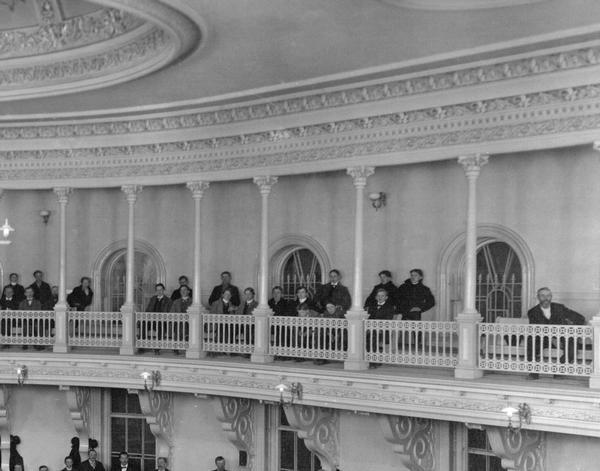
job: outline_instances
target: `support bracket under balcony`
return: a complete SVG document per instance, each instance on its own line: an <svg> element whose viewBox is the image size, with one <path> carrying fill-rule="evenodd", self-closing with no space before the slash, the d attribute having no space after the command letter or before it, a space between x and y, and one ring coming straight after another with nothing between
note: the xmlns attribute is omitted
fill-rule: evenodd
<svg viewBox="0 0 600 471"><path fill-rule="evenodd" d="M169 467L173 470L174 464L172 458L174 423L174 406L173 393L164 391L153 391L137 390L141 410L152 432L156 439L157 453L157 457L167 457L169 461Z"/></svg>
<svg viewBox="0 0 600 471"><path fill-rule="evenodd" d="M432 419L428 419L403 416L381 415L379 420L385 439L393 445L394 452L400 455L402 464L411 471L432 471L436 469L436 452L435 447L436 441L435 430Z"/></svg>
<svg viewBox="0 0 600 471"><path fill-rule="evenodd" d="M92 406L92 389L84 387L66 386L68 387L61 387L65 392L71 420L72 420L80 441L80 452L87 453L88 449L89 440L91 433L90 421L92 414L91 410Z"/></svg>
<svg viewBox="0 0 600 471"><path fill-rule="evenodd" d="M212 399L212 403L217 418L221 424L222 428L230 442L234 444L239 450L244 451L248 454L247 465L245 469L252 471L255 459L255 432L254 428L255 418L255 401L247 398L240 398L219 396Z"/></svg>
<svg viewBox="0 0 600 471"><path fill-rule="evenodd" d="M545 454L546 436L545 432L533 430L525 430L521 429L512 431L505 427L501 427L485 426L490 445L495 455L501 458L501 464L504 469L508 471L543 471L545 468L544 460Z"/></svg>
<svg viewBox="0 0 600 471"><path fill-rule="evenodd" d="M9 471L10 440L11 431L8 405L10 394L10 389L5 385L0 388L0 445L1 467L1 471Z"/></svg>

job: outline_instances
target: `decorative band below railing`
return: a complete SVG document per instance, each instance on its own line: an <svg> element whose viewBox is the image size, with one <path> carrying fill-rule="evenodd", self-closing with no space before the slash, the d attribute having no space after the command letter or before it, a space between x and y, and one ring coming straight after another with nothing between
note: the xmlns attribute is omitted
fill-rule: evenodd
<svg viewBox="0 0 600 471"><path fill-rule="evenodd" d="M139 312L135 314L136 318L136 329L137 333L136 348L144 348L157 350L162 349L184 350L189 347L189 314L185 313L157 313Z"/></svg>
<svg viewBox="0 0 600 471"><path fill-rule="evenodd" d="M8 311L2 311L0 322L0 344L5 345L23 345L46 346L54 344L55 315L54 311Z"/></svg>
<svg viewBox="0 0 600 471"><path fill-rule="evenodd" d="M255 321L254 316L241 314L203 314L202 317L204 333L204 351L211 352L237 353L242 354L251 354L254 350L254 337Z"/></svg>
<svg viewBox="0 0 600 471"><path fill-rule="evenodd" d="M457 337L457 326L456 322L385 320L365 320L365 359L370 362L418 366L443 367L455 367L457 363L458 344Z"/></svg>
<svg viewBox="0 0 600 471"><path fill-rule="evenodd" d="M269 350L271 355L322 360L343 360L347 359L348 323L347 319L337 318L297 317L274 316L269 319L271 340Z"/></svg>
<svg viewBox="0 0 600 471"><path fill-rule="evenodd" d="M578 376L590 376L593 371L593 326L543 325L533 324L479 323L479 368L489 370L530 373L545 373Z"/></svg>
<svg viewBox="0 0 600 471"><path fill-rule="evenodd" d="M68 345L73 346L102 347L120 347L122 344L122 314L119 312L100 312L78 311L68 311Z"/></svg>

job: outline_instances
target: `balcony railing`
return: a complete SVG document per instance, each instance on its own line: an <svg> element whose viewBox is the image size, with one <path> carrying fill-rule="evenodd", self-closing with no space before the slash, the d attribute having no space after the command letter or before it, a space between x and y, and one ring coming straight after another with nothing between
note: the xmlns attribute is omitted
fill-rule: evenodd
<svg viewBox="0 0 600 471"><path fill-rule="evenodd" d="M254 349L254 330L255 324L253 316L249 315L223 314L202 314L203 325L203 329L205 337L204 344L204 351L213 352L248 354L252 353Z"/></svg>
<svg viewBox="0 0 600 471"><path fill-rule="evenodd" d="M135 314L136 320L136 328L137 336L135 346L139 348L158 350L162 349L183 350L187 349L189 345L189 314L185 313L155 313L139 312Z"/></svg>
<svg viewBox="0 0 600 471"><path fill-rule="evenodd" d="M70 311L68 314L68 344L71 346L96 347L120 347L122 343L122 314L119 312L98 312L76 311Z"/></svg>
<svg viewBox="0 0 600 471"><path fill-rule="evenodd" d="M365 346L365 359L371 362L418 366L447 367L454 367L457 363L457 324L453 322L421 321L379 320L365 320L366 339Z"/></svg>
<svg viewBox="0 0 600 471"><path fill-rule="evenodd" d="M54 337L55 315L54 311L3 311L0 320L0 342L2 345L47 346L54 344Z"/></svg>
<svg viewBox="0 0 600 471"><path fill-rule="evenodd" d="M347 331L348 323L347 319L331 318L303 317L288 317L278 316L270 318L271 338L269 353L278 356L325 360L345 360L347 356Z"/></svg>

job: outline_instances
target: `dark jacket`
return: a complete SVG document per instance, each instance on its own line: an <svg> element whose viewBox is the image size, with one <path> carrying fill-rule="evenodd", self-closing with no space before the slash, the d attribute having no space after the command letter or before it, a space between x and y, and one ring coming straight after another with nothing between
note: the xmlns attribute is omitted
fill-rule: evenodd
<svg viewBox="0 0 600 471"><path fill-rule="evenodd" d="M299 299L296 299L294 303L294 307L293 311L291 315L294 316L298 316L300 311L308 310L309 311L313 311L310 316L313 316L320 311L319 310L318 305L310 298L307 298L302 304Z"/></svg>
<svg viewBox="0 0 600 471"><path fill-rule="evenodd" d="M529 324L547 324L570 325L582 325L586 323L586 320L584 316L568 308L562 304L556 303L551 303L550 305L551 315L549 320L544 315L540 305L539 304L530 309L527 314L529 319Z"/></svg>
<svg viewBox="0 0 600 471"><path fill-rule="evenodd" d="M396 314L396 308L389 299L382 305L380 307L376 302L368 307L369 320L370 319L392 320L394 315Z"/></svg>
<svg viewBox="0 0 600 471"><path fill-rule="evenodd" d="M435 304L435 300L431 292L431 290L420 281L416 284L413 284L409 278L398 288L398 297L399 301L398 308L398 312L403 315L403 319L408 320L421 320L421 314L431 309ZM409 315L409 312L416 307L420 309L420 313L413 313Z"/></svg>
<svg viewBox="0 0 600 471"><path fill-rule="evenodd" d="M100 461L96 460L95 465L97 466L93 467L92 467L89 461L90 460L86 460L82 462L80 466L79 471L105 471L105 469L103 465Z"/></svg>
<svg viewBox="0 0 600 471"><path fill-rule="evenodd" d="M173 291L170 299L174 302L176 300L181 298L181 293L180 288L177 288L177 289ZM189 296L191 299L193 295L193 291L190 287L188 296Z"/></svg>
<svg viewBox="0 0 600 471"><path fill-rule="evenodd" d="M215 314L235 314L237 311L237 306L230 300L227 307L221 298L219 298L210 305L210 313Z"/></svg>
<svg viewBox="0 0 600 471"><path fill-rule="evenodd" d="M20 301L16 299L15 295L10 299L12 300L7 300L5 296L3 295L0 299L0 310L18 310L19 308Z"/></svg>
<svg viewBox="0 0 600 471"><path fill-rule="evenodd" d="M236 306L240 306L240 296L239 291L237 287L231 284L225 287L221 284L214 287L212 291L208 301L209 305L211 305L222 297L223 290L228 289L231 293L231 302Z"/></svg>
<svg viewBox="0 0 600 471"><path fill-rule="evenodd" d="M248 303L244 301L237 309L237 314L247 314L249 315L253 313L254 309L258 306L258 301L254 300L250 303Z"/></svg>
<svg viewBox="0 0 600 471"><path fill-rule="evenodd" d="M287 300L282 297L276 304L274 298L269 299L268 304L272 310L274 316L287 316L294 315L293 311L293 307L291 305Z"/></svg>
<svg viewBox="0 0 600 471"><path fill-rule="evenodd" d="M27 300L22 300L19 305L19 310L28 311L38 311L42 310L42 306L39 300L35 299L33 299L31 305L28 304Z"/></svg>
<svg viewBox="0 0 600 471"><path fill-rule="evenodd" d="M39 287L35 281L29 287L33 289L34 293L34 298L40 301L41 305L44 306L50 302L52 297L52 293L50 285L43 281Z"/></svg>
<svg viewBox="0 0 600 471"><path fill-rule="evenodd" d="M67 302L71 308L74 308L78 311L85 311L86 308L92 304L93 298L93 291L89 287L87 295L81 286L76 286L72 291L67 297Z"/></svg>
<svg viewBox="0 0 600 471"><path fill-rule="evenodd" d="M156 295L151 297L146 308L146 312L151 312L156 313L163 312L161 313L170 312L173 304L172 300L168 296L163 295L160 301Z"/></svg>
<svg viewBox="0 0 600 471"><path fill-rule="evenodd" d="M380 283L374 286L371 292L364 302L364 308L368 311L368 307L372 305L377 303L376 298L377 292L381 289L385 289L388 294L388 299L394 307L398 307L398 288L394 284L390 281L384 284Z"/></svg>
<svg viewBox="0 0 600 471"><path fill-rule="evenodd" d="M18 284L13 285L9 283L9 284L5 285L3 289L7 287L12 287L13 289L13 294L14 296L17 300L19 302L24 299L25 299L25 290L23 286L17 283Z"/></svg>
<svg viewBox="0 0 600 471"><path fill-rule="evenodd" d="M323 311L327 302L333 302L336 306L340 306L345 313L351 306L351 296L347 287L338 282L336 286L334 286L330 283L322 285L317 294L318 304L319 311Z"/></svg>
<svg viewBox="0 0 600 471"><path fill-rule="evenodd" d="M186 313L188 308L192 305L192 299L190 295L185 301L182 297L174 301L171 306L170 312L181 313Z"/></svg>

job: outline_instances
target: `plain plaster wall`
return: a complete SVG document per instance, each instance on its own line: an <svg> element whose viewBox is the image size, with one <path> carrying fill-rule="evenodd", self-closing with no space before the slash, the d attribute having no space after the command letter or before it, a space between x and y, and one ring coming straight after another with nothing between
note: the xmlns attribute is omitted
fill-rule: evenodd
<svg viewBox="0 0 600 471"><path fill-rule="evenodd" d="M482 171L479 181L478 222L503 225L519 234L531 250L535 263L535 287L549 285L556 293L555 299L579 310L589 317L596 313L600 299L600 220L597 216L600 193L597 177L600 166L600 155L587 146L519 154L492 156ZM466 184L462 167L453 161L380 168L368 180L366 192L383 191L387 193L387 206L376 212L365 197L365 233L364 296L377 281L377 271L386 268L392 270L397 282L402 281L413 266L425 269L427 283L438 296L439 261L444 248L465 228ZM333 266L342 270L346 286L352 286L354 189L351 178L342 171L280 177L270 196L270 243L288 234L304 234L310 236L324 248ZM202 227L203 231L202 280L204 302L222 270L231 270L238 287L257 286L258 253L260 224L260 196L256 185L249 180L211 183L202 200ZM50 191L6 191L0 202L0 215L7 216L15 229L12 245L0 247L0 257L6 282L10 271L21 272L26 283L31 283L31 272L38 267L44 270L50 282L56 282L58 270L58 222L56 196ZM183 186L145 187L136 204L136 237L152 244L160 253L166 264L168 291L175 287L178 274L193 274L193 202L190 192ZM126 239L127 207L123 193L115 189L76 190L71 196L68 208L68 288L75 286L81 275L89 275L100 252L113 241ZM46 227L38 214L41 208L54 211ZM440 305L431 316L445 317L448 310Z"/></svg>

